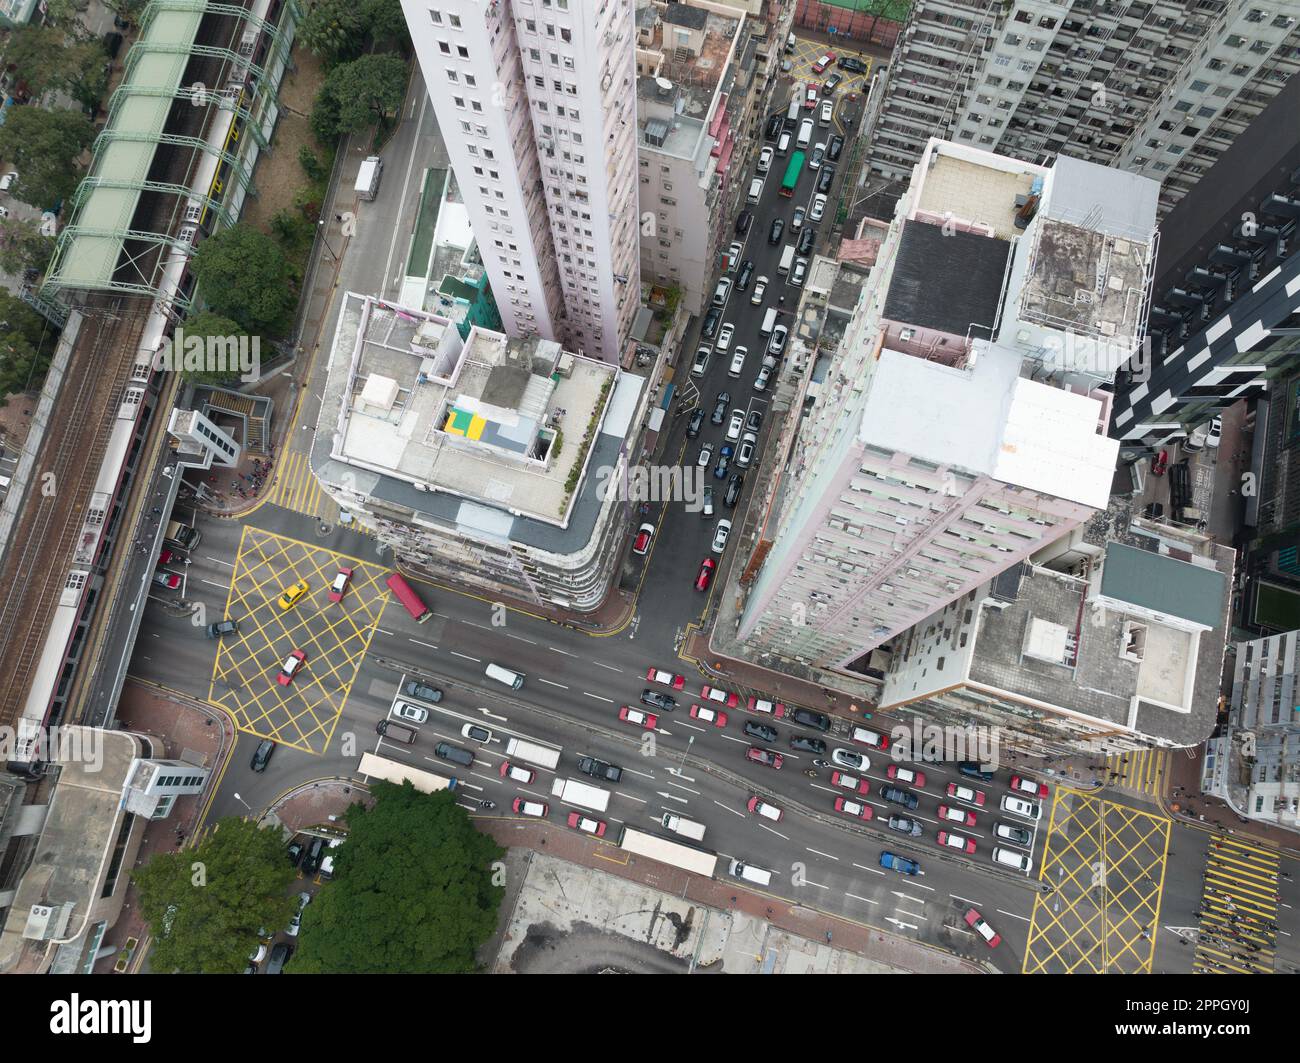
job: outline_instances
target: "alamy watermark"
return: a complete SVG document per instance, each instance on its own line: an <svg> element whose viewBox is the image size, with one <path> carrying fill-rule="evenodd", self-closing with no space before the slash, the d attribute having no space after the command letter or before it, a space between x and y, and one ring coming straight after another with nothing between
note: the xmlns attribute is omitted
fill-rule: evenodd
<svg viewBox="0 0 1300 1063"><path fill-rule="evenodd" d="M910 724L896 725L891 731L891 756L896 761L929 762L950 761L973 762L990 771L995 770L1000 762L1000 735L997 727L959 726L943 726L924 722L915 716Z"/></svg>
<svg viewBox="0 0 1300 1063"><path fill-rule="evenodd" d="M89 771L97 772L102 769L104 758L103 732L96 728L82 727L62 728L55 726L41 729L33 733L24 730L21 736L13 727L0 727L0 762L51 763L85 765Z"/></svg>
<svg viewBox="0 0 1300 1063"><path fill-rule="evenodd" d="M700 512L703 506L706 469L698 466L635 465L628 468L625 475L620 476L618 467L602 466L595 470L598 496L602 501L611 500L640 503L661 503L684 502L687 512Z"/></svg>
<svg viewBox="0 0 1300 1063"><path fill-rule="evenodd" d="M187 335L183 326L178 326L172 338L164 338L153 358L153 368L157 371L227 374L249 384L258 380L261 372L260 337L243 335Z"/></svg>

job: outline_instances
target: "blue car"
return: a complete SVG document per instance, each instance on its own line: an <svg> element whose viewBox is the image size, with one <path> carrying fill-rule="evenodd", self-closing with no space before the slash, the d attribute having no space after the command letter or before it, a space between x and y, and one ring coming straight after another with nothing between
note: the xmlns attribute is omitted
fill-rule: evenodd
<svg viewBox="0 0 1300 1063"><path fill-rule="evenodd" d="M982 769L979 762L964 761L958 763L958 769L961 774L970 777L986 782L992 781L995 777L993 772Z"/></svg>
<svg viewBox="0 0 1300 1063"><path fill-rule="evenodd" d="M908 875L916 875L920 873L920 866L918 862L885 851L880 854L879 862L881 867Z"/></svg>
<svg viewBox="0 0 1300 1063"><path fill-rule="evenodd" d="M728 473L733 450L732 445L726 444L721 447L719 459L713 473L714 477L720 480L725 479Z"/></svg>

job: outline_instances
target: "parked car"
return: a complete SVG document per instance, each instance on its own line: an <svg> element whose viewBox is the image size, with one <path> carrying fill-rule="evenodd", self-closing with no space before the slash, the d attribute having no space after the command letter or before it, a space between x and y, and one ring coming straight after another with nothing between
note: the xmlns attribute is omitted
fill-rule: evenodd
<svg viewBox="0 0 1300 1063"><path fill-rule="evenodd" d="M777 324L774 328L768 346L769 352L774 355L781 355L785 348L787 342L789 329L785 324Z"/></svg>
<svg viewBox="0 0 1300 1063"><path fill-rule="evenodd" d="M725 519L720 519L717 524L712 544L712 552L721 554L725 549L732 525L732 521Z"/></svg>
<svg viewBox="0 0 1300 1063"><path fill-rule="evenodd" d="M17 181L19 177L19 172L11 170L0 177L0 192L10 192Z"/></svg>
<svg viewBox="0 0 1300 1063"><path fill-rule="evenodd" d="M833 183L836 171L835 167L828 163L824 163L822 167L818 172L816 183L816 190L818 194L828 194Z"/></svg>
<svg viewBox="0 0 1300 1063"><path fill-rule="evenodd" d="M780 243L785 227L785 222L783 218L778 217L773 220L769 229L768 242L771 245L776 245Z"/></svg>
<svg viewBox="0 0 1300 1063"><path fill-rule="evenodd" d="M761 366L753 384L753 390L760 393L764 392L767 388L773 375L773 366L766 364Z"/></svg>
<svg viewBox="0 0 1300 1063"><path fill-rule="evenodd" d="M702 560L694 585L696 591L702 592L707 590L711 582L713 574L716 568L716 562L711 558L707 557Z"/></svg>
<svg viewBox="0 0 1300 1063"><path fill-rule="evenodd" d="M841 69L849 71L851 73L864 73L868 70L866 64L856 57L848 56L841 56L837 62L837 66Z"/></svg>
<svg viewBox="0 0 1300 1063"><path fill-rule="evenodd" d="M644 523L639 526L632 549L633 553L643 557L648 553L655 531L655 526L650 523Z"/></svg>
<svg viewBox="0 0 1300 1063"><path fill-rule="evenodd" d="M208 638L222 638L238 634L239 628L237 621L228 618L208 625L206 631Z"/></svg>
<svg viewBox="0 0 1300 1063"><path fill-rule="evenodd" d="M701 690L701 697L707 700L724 705L729 708L736 708L739 704L739 695L711 685L704 685Z"/></svg>
<svg viewBox="0 0 1300 1063"><path fill-rule="evenodd" d="M754 265L752 261L747 259L742 264L737 277L736 286L737 290L742 292L747 290L754 272Z"/></svg>
<svg viewBox="0 0 1300 1063"><path fill-rule="evenodd" d="M738 214L735 226L735 233L740 236L745 236L752 225L753 215L751 211L747 210L743 210Z"/></svg>
<svg viewBox="0 0 1300 1063"><path fill-rule="evenodd" d="M705 468L709 466L712 460L714 446L712 442L705 442L701 447L696 463L698 467Z"/></svg>
<svg viewBox="0 0 1300 1063"><path fill-rule="evenodd" d="M264 973L269 974L281 974L285 965L292 954L292 948L288 943L283 942L273 945Z"/></svg>
<svg viewBox="0 0 1300 1063"><path fill-rule="evenodd" d="M751 304L756 306L761 304L766 292L769 281L766 276L759 276L755 284L754 290L750 299Z"/></svg>
<svg viewBox="0 0 1300 1063"><path fill-rule="evenodd" d="M250 763L251 770L259 773L266 770L277 743L270 739L262 739L256 747Z"/></svg>
<svg viewBox="0 0 1300 1063"><path fill-rule="evenodd" d="M1208 432L1205 439L1205 446L1209 447L1216 448L1220 445L1222 430L1222 422L1221 417L1214 417L1210 423Z"/></svg>
<svg viewBox="0 0 1300 1063"><path fill-rule="evenodd" d="M796 286L802 285L807 275L808 264L808 260L804 258L796 258L790 274L790 284Z"/></svg>
<svg viewBox="0 0 1300 1063"><path fill-rule="evenodd" d="M765 129L765 138L771 140L776 140L782 131L784 124L782 114L774 114L769 119Z"/></svg>
<svg viewBox="0 0 1300 1063"><path fill-rule="evenodd" d="M285 932L289 936L294 937L298 936L300 929L302 916L306 906L310 903L312 898L310 892L302 891L298 897L298 907L292 918L290 923Z"/></svg>
<svg viewBox="0 0 1300 1063"><path fill-rule="evenodd" d="M756 434L760 431L763 419L763 412L757 408L750 411L745 423L745 431Z"/></svg>
<svg viewBox="0 0 1300 1063"><path fill-rule="evenodd" d="M822 73L835 62L836 58L835 53L827 51L812 66L813 73L820 74Z"/></svg>
<svg viewBox="0 0 1300 1063"><path fill-rule="evenodd" d="M715 405L711 417L711 423L715 425L722 425L726 418L731 399L729 392L724 391L717 394L715 398Z"/></svg>
<svg viewBox="0 0 1300 1063"><path fill-rule="evenodd" d="M1049 788L1046 783L1021 775L1012 775L1010 786L1013 791L1044 799L1049 796Z"/></svg>
<svg viewBox="0 0 1300 1063"><path fill-rule="evenodd" d="M832 720L827 715L803 708L795 708L790 717L793 722L825 732L830 730Z"/></svg>
<svg viewBox="0 0 1300 1063"><path fill-rule="evenodd" d="M806 228L799 235L796 245L796 253L801 256L806 256L810 254L815 244L817 232L811 228Z"/></svg>
<svg viewBox="0 0 1300 1063"><path fill-rule="evenodd" d="M731 459L733 452L733 448L728 444L724 444L720 449L718 461L714 469L713 474L714 478L721 480L726 478L729 472Z"/></svg>
<svg viewBox="0 0 1300 1063"><path fill-rule="evenodd" d="M705 338L712 338L717 332L721 319L721 308L714 306L709 308L704 318L701 331L701 335Z"/></svg>
<svg viewBox="0 0 1300 1063"><path fill-rule="evenodd" d="M814 195L811 208L808 215L809 219L814 222L820 222L823 218L827 202L827 196L823 194L819 193Z"/></svg>
<svg viewBox="0 0 1300 1063"><path fill-rule="evenodd" d="M689 420L686 433L688 438L696 438L700 433L705 416L705 411L701 408L697 408L692 414Z"/></svg>
<svg viewBox="0 0 1300 1063"><path fill-rule="evenodd" d="M730 508L734 508L743 489L744 481L744 474L740 472L736 472L730 477L724 497L723 502L726 507Z"/></svg>
<svg viewBox="0 0 1300 1063"><path fill-rule="evenodd" d="M821 104L819 118L819 124L823 126L829 126L833 119L833 115L834 107L832 101L824 100Z"/></svg>
<svg viewBox="0 0 1300 1063"><path fill-rule="evenodd" d="M163 570L152 573L152 582L157 585L166 589L173 590L178 589L181 585L182 580L179 574L174 573Z"/></svg>
<svg viewBox="0 0 1300 1063"><path fill-rule="evenodd" d="M1169 462L1169 453L1167 449L1161 449L1152 461L1151 470L1152 475L1161 476L1165 474L1167 470Z"/></svg>
<svg viewBox="0 0 1300 1063"><path fill-rule="evenodd" d="M1029 846L1032 841L1032 833L1026 828L998 821L994 827L994 833L997 838L1022 846Z"/></svg>
<svg viewBox="0 0 1300 1063"><path fill-rule="evenodd" d="M833 163L839 160L844 144L844 137L838 134L834 134L828 139L825 161Z"/></svg>
<svg viewBox="0 0 1300 1063"><path fill-rule="evenodd" d="M735 459L737 467L743 469L748 468L751 464L756 450L757 442L756 437L751 433L746 433L740 443Z"/></svg>
<svg viewBox="0 0 1300 1063"><path fill-rule="evenodd" d="M730 347L731 341L734 335L734 325L729 322L723 324L716 339L715 348L718 353L725 353Z"/></svg>
<svg viewBox="0 0 1300 1063"><path fill-rule="evenodd" d="M843 80L843 76L838 73L834 73L822 84L822 92L823 96L833 93L838 86Z"/></svg>

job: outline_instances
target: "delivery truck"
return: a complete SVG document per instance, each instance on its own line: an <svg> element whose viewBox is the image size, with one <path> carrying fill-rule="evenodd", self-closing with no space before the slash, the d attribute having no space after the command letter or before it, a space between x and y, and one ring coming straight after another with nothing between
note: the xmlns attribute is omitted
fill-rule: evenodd
<svg viewBox="0 0 1300 1063"><path fill-rule="evenodd" d="M610 796L609 791L571 779L565 780L557 779L552 786L552 794L564 802L603 813L607 808Z"/></svg>
<svg viewBox="0 0 1300 1063"><path fill-rule="evenodd" d="M507 760L521 760L554 771L559 763L560 749L544 746L517 738L510 738L507 743L506 750Z"/></svg>
<svg viewBox="0 0 1300 1063"><path fill-rule="evenodd" d="M704 825L681 817L672 813L666 813L661 820L662 826L668 830L698 842L703 840L706 829Z"/></svg>
<svg viewBox="0 0 1300 1063"><path fill-rule="evenodd" d="M382 176L383 162L378 156L370 156L362 162L357 177L354 190L359 199L372 202L376 197Z"/></svg>

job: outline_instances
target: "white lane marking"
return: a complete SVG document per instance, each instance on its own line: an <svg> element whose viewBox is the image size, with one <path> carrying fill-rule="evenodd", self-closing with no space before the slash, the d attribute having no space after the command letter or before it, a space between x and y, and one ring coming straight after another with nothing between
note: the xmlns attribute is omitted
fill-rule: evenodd
<svg viewBox="0 0 1300 1063"><path fill-rule="evenodd" d="M790 840L788 836L782 834L764 823L757 824L762 828L772 833L786 841Z"/></svg>
<svg viewBox="0 0 1300 1063"><path fill-rule="evenodd" d="M538 645L534 641L512 633L506 632L506 636L531 645Z"/></svg>
<svg viewBox="0 0 1300 1063"><path fill-rule="evenodd" d="M376 632L380 634L386 635L393 636L395 633L386 629L376 628Z"/></svg>
<svg viewBox="0 0 1300 1063"><path fill-rule="evenodd" d="M599 662L591 662L600 667L602 667L622 674L622 670L613 666Z"/></svg>
<svg viewBox="0 0 1300 1063"><path fill-rule="evenodd" d="M669 781L666 784L696 795L698 796L702 793L700 790L691 788L674 782Z"/></svg>
<svg viewBox="0 0 1300 1063"><path fill-rule="evenodd" d="M216 558L204 554L204 559L212 562L215 564L230 568L234 568L234 563Z"/></svg>
<svg viewBox="0 0 1300 1063"><path fill-rule="evenodd" d="M412 638L407 641L435 650L439 649L436 645L418 640Z"/></svg>
<svg viewBox="0 0 1300 1063"><path fill-rule="evenodd" d="M1001 909L995 909L1000 914L1026 922L1030 921L1030 917Z"/></svg>
<svg viewBox="0 0 1300 1063"><path fill-rule="evenodd" d="M818 888L826 889L830 888L825 885L813 882L810 880L805 880L804 884L814 886Z"/></svg>
<svg viewBox="0 0 1300 1063"><path fill-rule="evenodd" d="M495 632L496 629L467 620L459 621L467 626L471 626L482 630Z"/></svg>
<svg viewBox="0 0 1300 1063"><path fill-rule="evenodd" d="M570 688L563 684L558 683L541 678L539 678L539 682L566 690Z"/></svg>
<svg viewBox="0 0 1300 1063"><path fill-rule="evenodd" d="M806 851L807 851L826 858L838 861L839 858L830 854L813 849L810 847L806 847Z"/></svg>
<svg viewBox="0 0 1300 1063"><path fill-rule="evenodd" d="M635 801L642 804L647 804L647 800L628 793L620 791L619 790L616 795L627 799Z"/></svg>
<svg viewBox="0 0 1300 1063"><path fill-rule="evenodd" d="M745 814L727 805L720 802L715 799L713 803L719 807L724 809L741 818L745 818Z"/></svg>
<svg viewBox="0 0 1300 1063"><path fill-rule="evenodd" d="M925 902L923 898L916 898L895 890L891 891L893 895L899 898L901 902L905 901L919 904L923 906ZM918 913L907 913L911 915L915 915Z"/></svg>
<svg viewBox="0 0 1300 1063"><path fill-rule="evenodd" d="M470 660L476 663L482 663L480 659L478 658L463 654L456 651L449 651L452 655L460 657L464 659Z"/></svg>
<svg viewBox="0 0 1300 1063"><path fill-rule="evenodd" d="M200 580L201 583L221 589L225 589L228 588L229 584L206 580Z"/></svg>
<svg viewBox="0 0 1300 1063"><path fill-rule="evenodd" d="M633 769L623 768L624 772L629 774L636 775L649 780L655 780L653 774L639 771Z"/></svg>
<svg viewBox="0 0 1300 1063"><path fill-rule="evenodd" d="M577 655L553 646L548 647L553 652L572 657L577 657Z"/></svg>
<svg viewBox="0 0 1300 1063"><path fill-rule="evenodd" d="M979 908L984 906L980 902L955 894L949 894L953 899L970 905Z"/></svg>
<svg viewBox="0 0 1300 1063"><path fill-rule="evenodd" d="M845 896L870 904L878 904L879 902L874 900L862 897L846 892Z"/></svg>
<svg viewBox="0 0 1300 1063"><path fill-rule="evenodd" d="M607 698L587 692L583 692L585 696L611 704L616 703L611 699Z"/></svg>
<svg viewBox="0 0 1300 1063"><path fill-rule="evenodd" d="M858 864L855 862L852 866L861 870L872 872L882 876L883 877L885 873L882 869L876 866L867 866Z"/></svg>

